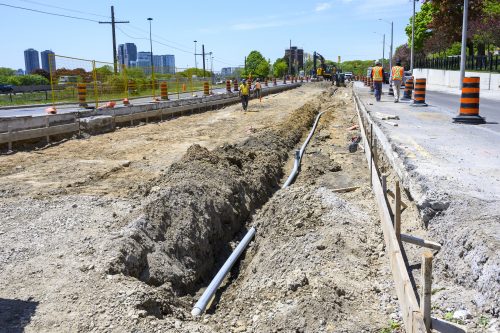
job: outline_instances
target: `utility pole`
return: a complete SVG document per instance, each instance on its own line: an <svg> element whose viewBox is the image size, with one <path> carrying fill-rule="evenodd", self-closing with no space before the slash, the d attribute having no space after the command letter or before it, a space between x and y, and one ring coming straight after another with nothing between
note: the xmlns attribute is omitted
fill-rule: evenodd
<svg viewBox="0 0 500 333"><path fill-rule="evenodd" d="M112 26L112 35L113 57L114 73L117 74L117 58L116 45L115 24L122 23L129 23L129 21L115 21L114 10L114 6L111 6L111 22L105 22L99 21L99 24L111 24Z"/></svg>
<svg viewBox="0 0 500 333"><path fill-rule="evenodd" d="M197 52L196 54L196 40L195 43L195 65L197 70L197 62L196 57L199 55L203 57L203 78L205 78L205 55L204 44L202 44L202 53L198 54Z"/></svg>
<svg viewBox="0 0 500 333"><path fill-rule="evenodd" d="M393 50L393 21L391 21L391 40L390 51L389 68L389 72L393 71L392 70L392 66Z"/></svg>
<svg viewBox="0 0 500 333"><path fill-rule="evenodd" d="M415 23L415 2L419 0L412 0L413 4L413 9L412 28L412 36L411 49L410 66L410 70L413 76L414 53L414 33L415 27L414 29Z"/></svg>
<svg viewBox="0 0 500 333"><path fill-rule="evenodd" d="M289 63L288 74L291 75L292 58L292 48L291 39L290 39L289 56Z"/></svg>
<svg viewBox="0 0 500 333"><path fill-rule="evenodd" d="M462 37L461 54L460 75L460 89L462 89L463 85L463 80L465 75L466 57L466 40L467 36L468 16L468 0L464 0L463 18Z"/></svg>

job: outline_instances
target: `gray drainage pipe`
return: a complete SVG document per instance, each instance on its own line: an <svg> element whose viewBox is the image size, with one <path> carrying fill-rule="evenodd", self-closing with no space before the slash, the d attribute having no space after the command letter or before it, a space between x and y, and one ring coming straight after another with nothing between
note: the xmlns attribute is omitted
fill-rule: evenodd
<svg viewBox="0 0 500 333"><path fill-rule="evenodd" d="M204 311L227 274L240 256L256 233L256 230L253 226L247 233L228 259L226 261L193 308L191 314L196 317L200 316ZM321 116L326 110L317 115L314 125L307 138L300 150L295 150L295 160L292 172L283 186L284 189L289 186L296 176L300 167L300 163L306 147L313 135Z"/></svg>
<svg viewBox="0 0 500 333"><path fill-rule="evenodd" d="M227 274L230 270L236 261L243 252L248 244L255 235L256 230L253 226L247 233L228 259L226 261L205 291L192 310L191 314L196 317L201 315L205 310L208 304L224 279Z"/></svg>
<svg viewBox="0 0 500 333"><path fill-rule="evenodd" d="M284 184L282 188L286 188L287 187L292 183L299 171L300 167L301 160L304 153L307 145L312 137L314 133L320 118L322 114L326 112L327 111L322 111L324 112L319 113L316 118L312 128L307 138L303 144L300 150L296 150L295 153L295 159L294 166L291 173L288 178Z"/></svg>

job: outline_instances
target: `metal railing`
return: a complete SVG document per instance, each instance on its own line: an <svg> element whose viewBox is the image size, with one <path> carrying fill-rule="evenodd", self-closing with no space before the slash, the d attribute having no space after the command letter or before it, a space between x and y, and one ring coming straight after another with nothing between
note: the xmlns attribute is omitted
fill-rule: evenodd
<svg viewBox="0 0 500 333"><path fill-rule="evenodd" d="M460 56L448 56L450 57L430 58L426 58L422 57L416 59L414 68L442 69L443 70L460 70ZM499 55L490 55L484 56L474 56L474 55L466 57L466 70L473 71L500 72L500 59Z"/></svg>

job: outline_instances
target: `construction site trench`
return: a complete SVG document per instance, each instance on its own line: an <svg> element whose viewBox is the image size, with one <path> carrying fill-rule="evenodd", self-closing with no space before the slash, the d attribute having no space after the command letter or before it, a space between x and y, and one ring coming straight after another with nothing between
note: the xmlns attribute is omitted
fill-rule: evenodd
<svg viewBox="0 0 500 333"><path fill-rule="evenodd" d="M361 145L356 152L349 152L348 145L359 134L353 126L357 121L351 88L335 88L325 83L314 83L265 97L261 103L251 100L248 112L243 113L239 105L159 122L119 129L114 132L66 142L42 149L1 156L0 173L1 214L0 241L4 245L0 255L0 331L55 332L400 332L404 330L374 197L371 190L369 172ZM204 314L199 319L191 316L191 308L250 226L257 228L257 234L215 295ZM307 135L316 116L320 111L325 111L303 158L300 173L291 187L280 189L292 168L294 152ZM412 230L419 229L417 209L410 204L407 212Z"/></svg>

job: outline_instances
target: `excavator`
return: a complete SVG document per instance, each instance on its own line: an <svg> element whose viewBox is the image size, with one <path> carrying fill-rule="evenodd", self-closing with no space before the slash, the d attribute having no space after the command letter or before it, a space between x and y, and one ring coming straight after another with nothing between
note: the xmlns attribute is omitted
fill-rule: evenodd
<svg viewBox="0 0 500 333"><path fill-rule="evenodd" d="M325 59L322 55L315 51L313 54L313 66L314 76L319 79L323 79L329 81L333 80L332 79L332 67L325 64ZM320 61L320 67L317 67L317 59L321 60Z"/></svg>
<svg viewBox="0 0 500 333"><path fill-rule="evenodd" d="M315 51L313 54L313 65L314 75L318 80L323 79L328 81L332 81L332 84L339 86L345 86L345 77L341 70L337 72L337 68L335 65L331 66L327 66L325 63L325 59L322 55ZM321 60L319 69L316 64L317 59Z"/></svg>

